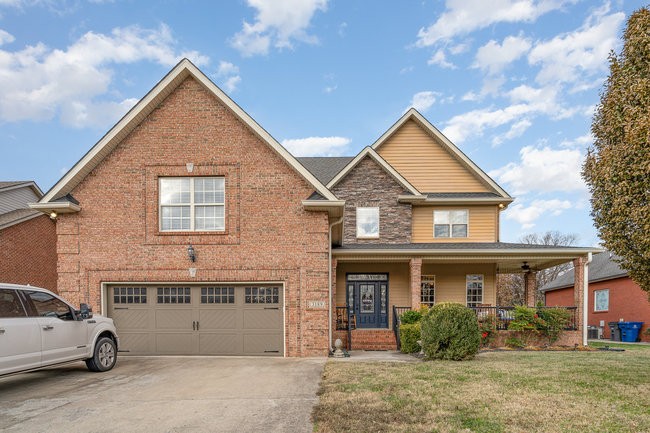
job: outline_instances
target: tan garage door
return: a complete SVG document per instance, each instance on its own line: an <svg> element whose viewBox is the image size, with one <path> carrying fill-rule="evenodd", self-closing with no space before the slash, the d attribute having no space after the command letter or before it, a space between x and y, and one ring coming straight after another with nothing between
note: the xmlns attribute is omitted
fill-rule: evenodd
<svg viewBox="0 0 650 433"><path fill-rule="evenodd" d="M169 285L138 285L124 284L107 287L108 315L114 319L120 340L120 349L134 355L252 355L283 356L283 310L282 288L277 285L211 285L191 286Z"/></svg>

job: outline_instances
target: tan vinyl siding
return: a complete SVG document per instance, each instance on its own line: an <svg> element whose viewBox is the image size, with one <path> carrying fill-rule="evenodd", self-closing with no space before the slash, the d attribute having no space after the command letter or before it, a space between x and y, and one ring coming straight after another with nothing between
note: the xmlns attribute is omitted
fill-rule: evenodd
<svg viewBox="0 0 650 433"><path fill-rule="evenodd" d="M409 263L347 263L343 262L338 264L336 271L336 306L346 306L346 273L389 273L389 297L388 301L389 313L389 329L392 329L392 309L393 305L400 306L410 306L410 288Z"/></svg>
<svg viewBox="0 0 650 433"><path fill-rule="evenodd" d="M379 147L378 153L415 187L422 193L429 192L493 192L446 150L443 145L439 143L412 120L409 120Z"/></svg>
<svg viewBox="0 0 650 433"><path fill-rule="evenodd" d="M414 206L412 213L412 243L432 243L439 242L443 243L452 242L494 242L498 241L498 207L494 205L472 206ZM464 210L465 209L469 211L468 238L433 238L433 214L434 210Z"/></svg>
<svg viewBox="0 0 650 433"><path fill-rule="evenodd" d="M422 275L435 275L436 287L435 297L436 303L447 302L457 302L466 305L466 275L471 274L482 274L484 277L484 284L483 303L486 304L496 305L496 288L495 284L496 274L495 264L431 264L424 263L422 267Z"/></svg>

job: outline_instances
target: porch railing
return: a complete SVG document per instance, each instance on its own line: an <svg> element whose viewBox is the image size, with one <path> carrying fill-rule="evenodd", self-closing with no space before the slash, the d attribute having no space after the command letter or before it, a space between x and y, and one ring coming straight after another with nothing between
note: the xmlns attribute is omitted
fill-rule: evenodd
<svg viewBox="0 0 650 433"><path fill-rule="evenodd" d="M401 350L401 344L400 340L399 329L401 322L401 315L405 312L411 310L411 307L398 307L393 304L393 330L395 335L397 348L398 351Z"/></svg>
<svg viewBox="0 0 650 433"><path fill-rule="evenodd" d="M336 306L336 330L343 330L347 331L347 342L346 346L347 350L351 350L352 346L352 335L351 331L356 328L356 322L354 314L351 314L346 306L342 307Z"/></svg>
<svg viewBox="0 0 650 433"><path fill-rule="evenodd" d="M479 320L486 317L491 316L496 317L496 330L507 330L510 323L514 318L514 306L481 306L479 307L471 307L476 313ZM537 307L530 307L538 310L549 309L563 309L569 312L570 316L567 324L564 330L578 330L577 311L577 307L573 306L565 307L553 307L539 306Z"/></svg>

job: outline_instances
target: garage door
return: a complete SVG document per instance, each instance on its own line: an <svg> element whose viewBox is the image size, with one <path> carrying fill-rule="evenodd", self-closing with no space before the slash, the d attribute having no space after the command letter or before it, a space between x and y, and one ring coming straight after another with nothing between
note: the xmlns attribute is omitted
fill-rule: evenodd
<svg viewBox="0 0 650 433"><path fill-rule="evenodd" d="M107 287L108 315L114 319L120 340L120 349L135 355L252 355L283 356L283 309L282 288L277 285L205 285L197 286L157 285L153 286L124 284Z"/></svg>

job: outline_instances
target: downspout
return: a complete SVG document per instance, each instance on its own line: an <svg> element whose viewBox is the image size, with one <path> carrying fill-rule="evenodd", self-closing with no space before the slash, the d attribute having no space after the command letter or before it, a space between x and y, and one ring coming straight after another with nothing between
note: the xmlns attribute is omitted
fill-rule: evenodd
<svg viewBox="0 0 650 433"><path fill-rule="evenodd" d="M329 315L328 329L329 335L329 352L332 353L333 351L332 338L333 336L332 323L333 318L332 313L333 306L332 308L332 230L333 226L337 225L342 223L344 218L342 215L339 219L329 224L328 237L329 244L328 247L328 274L329 288L328 293Z"/></svg>
<svg viewBox="0 0 650 433"><path fill-rule="evenodd" d="M588 299L589 295L588 288L589 287L588 283L589 279L588 272L589 265L592 261L592 254L590 251L587 256L587 259L584 265L583 278L583 319L582 317L583 325L583 346L588 346L588 331L587 327L588 317Z"/></svg>

